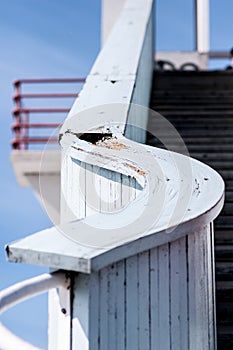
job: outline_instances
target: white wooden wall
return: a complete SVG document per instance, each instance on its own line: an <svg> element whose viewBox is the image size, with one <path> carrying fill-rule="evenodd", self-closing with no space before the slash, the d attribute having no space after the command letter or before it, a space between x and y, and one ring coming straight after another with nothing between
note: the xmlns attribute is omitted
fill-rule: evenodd
<svg viewBox="0 0 233 350"><path fill-rule="evenodd" d="M133 349L144 350L215 350L215 308L214 304L215 298L214 292L213 239L213 233L209 226L204 228L199 232L188 235L182 238L133 256L106 267L90 276L90 299L89 314L90 350L129 350Z"/></svg>

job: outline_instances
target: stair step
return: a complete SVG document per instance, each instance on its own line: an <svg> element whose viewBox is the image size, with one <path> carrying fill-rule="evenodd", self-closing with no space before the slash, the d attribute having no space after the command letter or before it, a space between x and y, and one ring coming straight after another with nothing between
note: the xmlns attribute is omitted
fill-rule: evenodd
<svg viewBox="0 0 233 350"><path fill-rule="evenodd" d="M192 157L205 160L212 161L220 161L220 159L223 163L226 159L226 161L233 160L233 156L232 152L226 153L218 152L214 153L214 152L212 153L200 151L197 151L192 153ZM232 162L232 166L233 168L233 164Z"/></svg>
<svg viewBox="0 0 233 350"><path fill-rule="evenodd" d="M227 110L223 112L224 111L217 111L213 110L209 111L203 111L183 110L175 110L171 111L163 109L163 110L160 109L155 106L153 106L152 104L151 109L155 109L158 112L162 114L167 117L174 116L193 116L194 118L198 116L200 117L205 116L209 116L212 120L212 116L215 116L219 118L226 116L233 116L233 110Z"/></svg>
<svg viewBox="0 0 233 350"><path fill-rule="evenodd" d="M217 307L216 309L217 313L217 317L222 320L221 321L220 324L227 324L233 317L233 299L232 301L226 302L222 302L222 301L217 303ZM216 297L216 300L218 300L218 297Z"/></svg>
<svg viewBox="0 0 233 350"><path fill-rule="evenodd" d="M229 244L227 245L219 245L215 247L215 255L216 259L218 262L222 261L226 262L227 260L228 262L231 261L233 262L233 245Z"/></svg>
<svg viewBox="0 0 233 350"><path fill-rule="evenodd" d="M215 267L216 277L218 281L232 281L233 279L233 262L219 262L218 260ZM232 297L233 299L233 296Z"/></svg>
<svg viewBox="0 0 233 350"><path fill-rule="evenodd" d="M214 237L215 235L215 245L224 245L229 244L233 246L233 229L216 229L215 227Z"/></svg>
<svg viewBox="0 0 233 350"><path fill-rule="evenodd" d="M190 94L189 96L186 92L186 94L181 94L180 92L164 91L164 93L162 94L157 94L157 92L155 96L152 96L151 103L151 104L172 105L187 105L188 103L193 104L204 104L211 105L214 107L217 105L222 105L226 103L227 104L232 105L233 91L225 94L223 93L219 93L218 95L214 94L203 94L201 91L199 94L195 93Z"/></svg>
<svg viewBox="0 0 233 350"><path fill-rule="evenodd" d="M194 137L192 138L201 137L206 137L207 133L209 137L232 137L233 135L233 130L230 130L228 127L226 130L212 129L207 129L204 127L201 129L195 130L197 129L190 130L191 125L190 124L188 129L188 127L186 128L185 129L180 127L178 130L179 133L182 137L187 138ZM162 136L166 136L167 134L167 127L168 126L164 127L158 125L158 127L156 130L157 134Z"/></svg>
<svg viewBox="0 0 233 350"><path fill-rule="evenodd" d="M214 99L218 98L225 99L225 98L230 100L233 96L233 91L232 89L228 90L224 89L213 89L205 90L191 91L187 90L187 87L182 90L180 89L175 89L177 90L172 89L171 90L169 86L165 88L167 89L161 89L161 91L157 89L156 94L153 96L151 102L156 101L161 98L162 99L168 98L167 99L168 102L171 98L171 100L180 99L188 99L192 100L197 99L208 99L206 100Z"/></svg>
<svg viewBox="0 0 233 350"><path fill-rule="evenodd" d="M232 350L233 348L233 337L231 333L228 334L220 335L219 335L217 339L217 349L220 350Z"/></svg>
<svg viewBox="0 0 233 350"><path fill-rule="evenodd" d="M211 115L211 112L208 112L205 116L200 113L194 113L185 117L178 114L174 116L173 111L168 115L167 119L172 123L176 124L182 128L184 126L189 125L193 125L200 128L205 127L210 127L216 124L216 125L220 126L224 126L222 123L223 121L227 123L228 128L233 125L232 124L232 115L224 115L222 112L221 115ZM159 121L156 117L156 110L153 119L153 114L150 119L150 123L152 122L157 125L155 126L160 126Z"/></svg>
<svg viewBox="0 0 233 350"><path fill-rule="evenodd" d="M226 224L226 227L232 226L233 228L233 221L232 216L224 216L220 215L215 221L215 223L216 227L220 227L224 225L225 226Z"/></svg>
<svg viewBox="0 0 233 350"><path fill-rule="evenodd" d="M192 154L192 152L200 151L200 149L204 152L217 152L215 151L223 152L227 152L229 153L233 151L233 144L217 144L219 145L205 144L200 146L200 144L198 144L192 143L194 144L190 144L186 145L191 156ZM160 141L154 138L154 136L149 136L147 140L147 144L151 145L151 146L164 148L166 147L162 145ZM176 146L177 144L170 142L171 143L167 143L167 145Z"/></svg>
<svg viewBox="0 0 233 350"><path fill-rule="evenodd" d="M224 335L230 334L232 337L233 333L233 322L229 322L228 325L223 325L218 327L219 334Z"/></svg>
<svg viewBox="0 0 233 350"><path fill-rule="evenodd" d="M213 105L201 104L197 104L189 103L188 104L186 100L186 104L173 104L175 105L167 104L161 105L160 103L152 102L153 109L154 109L160 112L160 113L172 111L181 112L187 111L189 113L191 110L194 114L196 112L200 112L201 113L213 111ZM218 104L214 106L214 112L217 113L227 113L231 114L233 110L233 105L231 104L221 104L223 105Z"/></svg>

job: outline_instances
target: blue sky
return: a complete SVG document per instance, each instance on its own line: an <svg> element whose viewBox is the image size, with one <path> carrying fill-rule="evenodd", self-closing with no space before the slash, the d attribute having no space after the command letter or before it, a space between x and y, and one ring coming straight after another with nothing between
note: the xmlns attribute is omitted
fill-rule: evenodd
<svg viewBox="0 0 233 350"><path fill-rule="evenodd" d="M0 174L1 178L0 187L1 194L0 205L0 288L4 288L16 282L38 274L46 270L33 266L7 263L5 259L4 244L50 226L49 220L41 208L34 196L31 189L20 188L17 184L9 161L11 133L10 126L12 122L11 111L13 107L12 98L13 91L12 84L13 80L21 78L72 77L86 76L98 52L100 45L100 0L11 0L0 2L0 112L1 124L0 153L2 165ZM158 50L192 50L194 46L193 0L157 0L156 24L156 46ZM2 320L11 329L21 336L41 347L46 349L47 325L46 296L41 296L20 305L3 315ZM232 23L233 4L232 0L211 0L211 50L228 50L233 46L232 33ZM211 67L224 68L228 61L216 61L211 63Z"/></svg>

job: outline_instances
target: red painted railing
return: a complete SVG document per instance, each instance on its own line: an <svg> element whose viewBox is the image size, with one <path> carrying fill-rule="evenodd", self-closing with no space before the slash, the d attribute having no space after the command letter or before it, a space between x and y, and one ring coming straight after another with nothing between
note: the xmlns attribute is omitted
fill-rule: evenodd
<svg viewBox="0 0 233 350"><path fill-rule="evenodd" d="M13 111L14 123L12 126L14 137L12 144L13 149L28 149L30 145L36 145L48 143L57 143L58 138L56 131L62 123L70 109L73 102L77 96L85 80L84 78L69 78L65 79L26 79L18 80L14 82L15 93L13 97L15 107ZM42 89L47 92L40 92L40 89ZM66 92L63 92L65 84ZM61 105L61 102L66 105Z"/></svg>

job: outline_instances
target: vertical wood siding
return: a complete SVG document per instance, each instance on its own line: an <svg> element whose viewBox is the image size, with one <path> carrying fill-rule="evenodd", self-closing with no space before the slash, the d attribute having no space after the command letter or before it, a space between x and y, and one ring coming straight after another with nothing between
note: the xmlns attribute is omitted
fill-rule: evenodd
<svg viewBox="0 0 233 350"><path fill-rule="evenodd" d="M137 350L215 350L215 318L213 284L212 232L210 227L204 227L201 232L188 235L178 240L133 256L103 269L98 273L91 274L90 302L89 337L91 350Z"/></svg>

